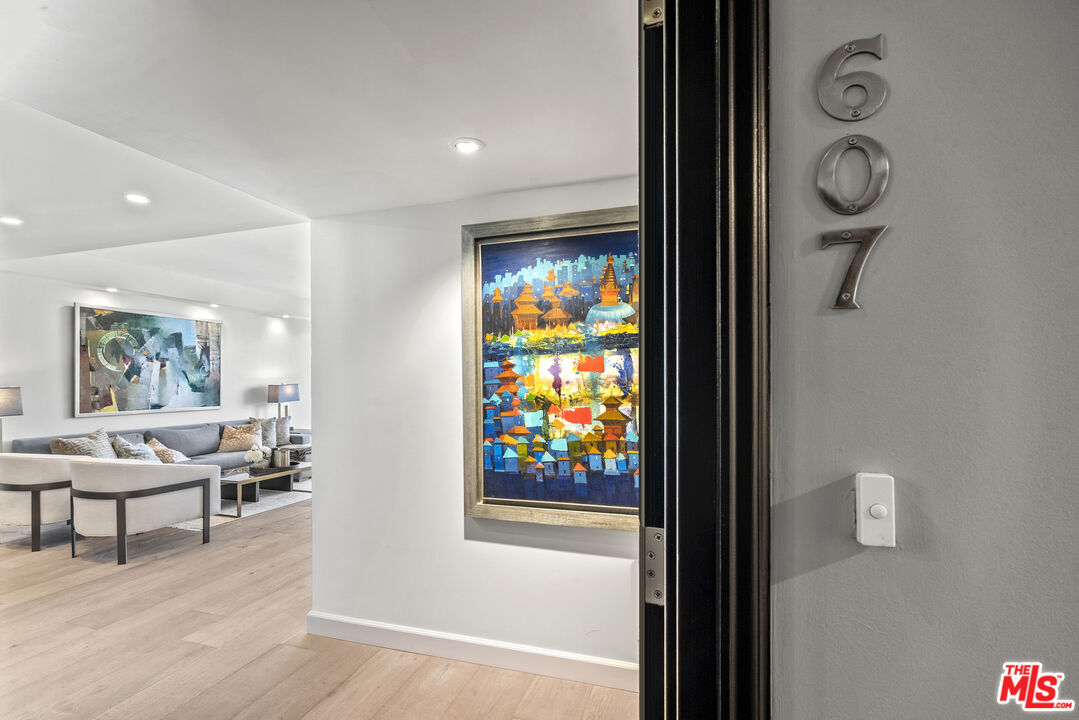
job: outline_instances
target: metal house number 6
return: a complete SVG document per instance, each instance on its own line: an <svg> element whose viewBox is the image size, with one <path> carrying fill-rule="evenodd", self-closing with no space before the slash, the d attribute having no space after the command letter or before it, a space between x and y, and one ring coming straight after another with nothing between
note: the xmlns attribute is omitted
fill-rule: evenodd
<svg viewBox="0 0 1079 720"><path fill-rule="evenodd" d="M836 49L829 57L822 67L817 84L817 93L819 102L824 111L834 118L843 121L855 121L862 120L874 114L884 103L887 97L887 84L879 75L866 71L856 71L840 76L839 73L844 63L851 57L858 54L867 53L881 59L885 58L883 33L873 37L854 40ZM844 97L847 90L853 88L860 88L865 91L866 97L863 103L855 107L849 106Z"/></svg>

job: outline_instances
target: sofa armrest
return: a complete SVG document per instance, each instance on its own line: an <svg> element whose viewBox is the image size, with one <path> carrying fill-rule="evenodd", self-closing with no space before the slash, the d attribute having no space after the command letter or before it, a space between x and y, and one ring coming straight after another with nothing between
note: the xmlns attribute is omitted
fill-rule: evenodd
<svg viewBox="0 0 1079 720"><path fill-rule="evenodd" d="M70 475L73 489L94 492L128 492L209 478L211 510L214 514L220 511L220 467L215 465L173 464L158 464L124 461L94 462L72 459L70 463ZM133 507L170 502L159 498L141 498ZM193 496L198 492L193 490L187 493ZM78 529L81 534L91 534Z"/></svg>
<svg viewBox="0 0 1079 720"><path fill-rule="evenodd" d="M130 491L172 484L209 477L212 483L220 483L220 467L216 465L176 464L163 464L118 460L106 462L88 462L81 458L71 457L70 462L70 471L73 487L89 491Z"/></svg>
<svg viewBox="0 0 1079 720"><path fill-rule="evenodd" d="M311 443L311 434L308 432L298 432L294 431L290 436L290 444L295 445L307 445Z"/></svg>

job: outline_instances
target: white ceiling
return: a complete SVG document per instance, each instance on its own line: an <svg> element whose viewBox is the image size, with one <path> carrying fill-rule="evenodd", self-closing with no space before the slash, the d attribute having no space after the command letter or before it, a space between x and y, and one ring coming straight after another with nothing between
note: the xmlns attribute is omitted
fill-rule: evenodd
<svg viewBox="0 0 1079 720"><path fill-rule="evenodd" d="M0 260L71 252L91 248L117 246L302 222L305 218L220 183L0 97L0 215L16 216L25 222L19 227L0 225ZM126 192L140 192L153 199L149 206L136 206L124 201Z"/></svg>
<svg viewBox="0 0 1079 720"><path fill-rule="evenodd" d="M74 280L91 274L102 283L137 291L166 267L169 287L196 301L221 301L230 283L251 306L265 307L274 291L282 308L302 306L310 296L306 218L441 201L503 191L636 174L636 3L629 0L473 0L465 4L428 0L306 0L168 0L14 0L0 4L0 213L24 218L22 227L0 226L0 269ZM460 135L481 137L488 147L472 157L452 152L448 143ZM148 207L132 207L121 196L135 190L153 199ZM304 268L293 276L279 269Z"/></svg>
<svg viewBox="0 0 1079 720"><path fill-rule="evenodd" d="M474 0L464 3L424 0L369 2L362 0L247 0L146 2L142 0L41 0L5 3L0 11L0 95L309 217L448 200L484 193L636 174L636 3L629 0ZM447 144L457 135L478 136L488 148L475 156L459 156Z"/></svg>

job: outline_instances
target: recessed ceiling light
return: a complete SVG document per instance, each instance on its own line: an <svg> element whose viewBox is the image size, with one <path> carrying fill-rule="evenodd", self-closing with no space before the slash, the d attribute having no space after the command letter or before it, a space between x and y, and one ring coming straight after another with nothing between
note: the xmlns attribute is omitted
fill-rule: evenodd
<svg viewBox="0 0 1079 720"><path fill-rule="evenodd" d="M481 140L475 138L461 137L456 139L451 143L451 147L461 154L471 154L477 152L485 147L485 143Z"/></svg>
<svg viewBox="0 0 1079 720"><path fill-rule="evenodd" d="M109 288L105 288L106 292L114 293L118 292L118 289L114 287L107 287Z"/></svg>
<svg viewBox="0 0 1079 720"><path fill-rule="evenodd" d="M283 319L290 319L291 316L287 314L285 314L281 316Z"/></svg>
<svg viewBox="0 0 1079 720"><path fill-rule="evenodd" d="M125 199L132 204L141 205L146 205L150 203L150 199L144 195L136 193L129 193L125 195Z"/></svg>
<svg viewBox="0 0 1079 720"><path fill-rule="evenodd" d="M215 303L210 303L208 307L215 308L215 309L220 307L219 304Z"/></svg>
<svg viewBox="0 0 1079 720"><path fill-rule="evenodd" d="M4 216L0 218L0 223L11 226L18 226L23 224L23 220L19 218L11 216Z"/></svg>

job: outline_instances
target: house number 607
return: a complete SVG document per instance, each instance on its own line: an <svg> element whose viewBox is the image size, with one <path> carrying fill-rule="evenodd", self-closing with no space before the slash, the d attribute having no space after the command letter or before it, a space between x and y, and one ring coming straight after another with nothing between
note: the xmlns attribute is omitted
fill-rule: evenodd
<svg viewBox="0 0 1079 720"><path fill-rule="evenodd" d="M817 181L818 194L826 206L839 215L857 215L876 205L886 190L890 174L890 158L883 145L869 136L856 134L841 138L827 148L818 166ZM840 75L841 68L849 57L866 52L880 59L884 59L884 35L878 35L851 41L834 50L822 66L817 83L818 100L823 110L835 119L850 122L863 120L877 112L884 104L888 94L887 85L879 75L866 71L857 71ZM888 225L823 233L821 237L822 249L843 243L858 243L859 247L854 255L833 307L837 309L858 309L857 294L864 268L871 252L888 227ZM867 158L870 171L867 186L859 198L845 198L839 190L836 174L840 158L848 151L859 151ZM866 95L859 105L849 105L845 95L856 88Z"/></svg>

